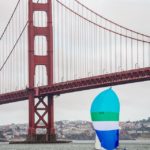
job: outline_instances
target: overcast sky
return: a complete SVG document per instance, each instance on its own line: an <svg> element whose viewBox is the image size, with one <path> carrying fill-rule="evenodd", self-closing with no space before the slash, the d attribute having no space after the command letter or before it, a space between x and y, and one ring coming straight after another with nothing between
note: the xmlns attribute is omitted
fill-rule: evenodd
<svg viewBox="0 0 150 150"><path fill-rule="evenodd" d="M150 0L82 0L82 2L102 15L122 25L135 30L142 33L148 34L150 35L150 5ZM145 118L150 117L150 81L140 83L136 83L127 85L114 86L113 88L119 96L121 105L121 116L120 121L131 120L137 120ZM90 120L90 106L92 101L97 94L107 88L98 88L98 89L66 94L60 96L55 98L55 120ZM24 102L14 103L0 106L0 124L19 123L28 123L28 102L26 101ZM0 0L0 34L2 31L3 25L5 25L12 11L11 11L16 3L16 0L10 0L4 1Z"/></svg>

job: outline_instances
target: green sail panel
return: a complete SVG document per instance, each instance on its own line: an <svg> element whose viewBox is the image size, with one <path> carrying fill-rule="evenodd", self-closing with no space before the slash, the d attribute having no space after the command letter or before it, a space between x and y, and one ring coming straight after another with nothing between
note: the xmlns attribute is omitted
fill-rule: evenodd
<svg viewBox="0 0 150 150"><path fill-rule="evenodd" d="M91 115L92 121L119 121L119 113L113 112L92 112Z"/></svg>

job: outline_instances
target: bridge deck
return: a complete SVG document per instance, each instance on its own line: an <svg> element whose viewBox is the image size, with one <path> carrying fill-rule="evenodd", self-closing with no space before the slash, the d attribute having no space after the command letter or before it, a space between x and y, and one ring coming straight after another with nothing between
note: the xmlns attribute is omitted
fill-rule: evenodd
<svg viewBox="0 0 150 150"><path fill-rule="evenodd" d="M35 95L36 98L39 95L42 96L50 94L55 95L57 95L70 92L75 92L85 90L92 89L100 87L112 86L117 85L129 83L138 82L143 81L150 80L150 67L147 68L139 69L138 69L127 71L103 75L92 77L85 78L71 81L54 84L53 86L45 86L32 89L27 89L9 93L1 94L0 97L0 104L3 104L16 102L26 100L28 99L28 96L29 92L33 92ZM38 94L37 93L38 90Z"/></svg>

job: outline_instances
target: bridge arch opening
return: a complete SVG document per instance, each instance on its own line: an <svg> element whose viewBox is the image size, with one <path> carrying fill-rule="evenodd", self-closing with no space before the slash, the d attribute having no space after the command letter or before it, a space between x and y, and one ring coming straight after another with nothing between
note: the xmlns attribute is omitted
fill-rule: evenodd
<svg viewBox="0 0 150 150"><path fill-rule="evenodd" d="M47 40L45 36L35 36L34 42L34 46L35 50L34 48L34 54L38 56L46 56L47 54Z"/></svg>
<svg viewBox="0 0 150 150"><path fill-rule="evenodd" d="M47 71L45 66L43 65L39 65L37 66L36 66L35 70L35 74L34 78L35 76L34 81L34 86L37 87L45 85L47 85L48 81L47 76Z"/></svg>
<svg viewBox="0 0 150 150"><path fill-rule="evenodd" d="M33 25L36 27L47 27L47 13L44 11L34 11L33 16Z"/></svg>

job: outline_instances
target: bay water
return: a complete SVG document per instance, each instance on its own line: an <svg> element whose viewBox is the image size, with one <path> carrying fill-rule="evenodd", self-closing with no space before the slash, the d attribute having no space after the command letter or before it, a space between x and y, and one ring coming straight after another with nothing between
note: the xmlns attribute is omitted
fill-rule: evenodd
<svg viewBox="0 0 150 150"><path fill-rule="evenodd" d="M72 143L66 144L16 144L0 143L0 150L94 150L94 141L73 141ZM120 141L120 148L123 150L125 147L126 149L127 150L150 150L150 140L136 140L134 141Z"/></svg>

